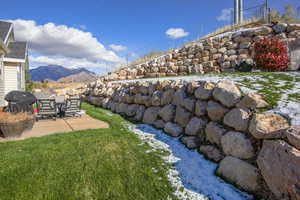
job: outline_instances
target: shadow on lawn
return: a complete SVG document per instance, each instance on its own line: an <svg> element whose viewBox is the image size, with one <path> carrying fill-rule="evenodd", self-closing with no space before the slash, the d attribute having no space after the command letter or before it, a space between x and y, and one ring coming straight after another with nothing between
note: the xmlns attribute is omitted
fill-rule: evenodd
<svg viewBox="0 0 300 200"><path fill-rule="evenodd" d="M199 194L199 196L206 195L209 199L216 200L246 200L254 198L246 193L242 192L233 186L225 182L221 179L215 175L215 170L218 165L207 160L200 154L195 150L190 150L185 147L179 140L171 137L167 135L163 132L152 127L144 124L140 124L135 127L133 131L138 134L140 138L146 139L150 145L160 149L164 149L170 151L170 155L168 159L174 161L175 170L177 170L179 174L181 181L183 185L186 189Z"/></svg>

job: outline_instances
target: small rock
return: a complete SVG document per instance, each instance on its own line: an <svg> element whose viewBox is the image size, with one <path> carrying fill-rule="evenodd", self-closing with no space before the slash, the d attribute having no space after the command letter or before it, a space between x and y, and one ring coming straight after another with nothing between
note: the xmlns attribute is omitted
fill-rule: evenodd
<svg viewBox="0 0 300 200"><path fill-rule="evenodd" d="M286 131L286 135L290 144L299 150L300 150L300 126L293 126L289 128Z"/></svg>
<svg viewBox="0 0 300 200"><path fill-rule="evenodd" d="M225 115L224 120L223 120L226 125L231 127L238 131L247 131L248 127L248 125L250 118L250 114L249 110L244 109L240 108L235 108L233 109Z"/></svg>
<svg viewBox="0 0 300 200"><path fill-rule="evenodd" d="M181 139L182 143L186 145L186 147L190 149L194 149L199 147L201 143L201 139L199 137L195 136L183 136Z"/></svg>
<svg viewBox="0 0 300 200"><path fill-rule="evenodd" d="M197 135L199 136L204 134L204 129L206 125L206 121L205 121L202 119L195 117L193 117L189 122L186 127L185 130L185 134L191 136L197 136Z"/></svg>
<svg viewBox="0 0 300 200"><path fill-rule="evenodd" d="M240 101L241 96L241 92L239 88L235 85L233 81L228 80L224 80L224 81L219 82L213 92L213 97L224 105L228 107L232 107Z"/></svg>
<svg viewBox="0 0 300 200"><path fill-rule="evenodd" d="M255 192L259 191L261 178L259 172L259 170L254 166L246 162L234 157L228 156L221 161L218 169L217 170L217 175L223 177L230 182L234 183L239 187L246 191L251 192Z"/></svg>
<svg viewBox="0 0 300 200"><path fill-rule="evenodd" d="M214 161L215 162L220 162L224 157L222 153L215 147L211 145L204 145L200 146L199 150L203 155L204 153L204 156L210 160Z"/></svg>
<svg viewBox="0 0 300 200"><path fill-rule="evenodd" d="M231 131L222 136L221 141L222 148L225 154L229 156L233 156L242 159L249 159L253 157L254 155L254 149L251 143L250 139L246 138L246 137L243 133Z"/></svg>
<svg viewBox="0 0 300 200"><path fill-rule="evenodd" d="M186 126L188 123L192 115L192 114L180 106L177 106L176 110L175 121L177 123L182 127L186 127Z"/></svg>
<svg viewBox="0 0 300 200"><path fill-rule="evenodd" d="M208 125L207 123L206 129L205 127L206 138L210 143L218 145L220 148L221 146L221 140L222 136L226 133L226 129L225 129L219 124L215 122L211 121Z"/></svg>
<svg viewBox="0 0 300 200"><path fill-rule="evenodd" d="M211 120L216 121L222 120L224 116L229 110L224 107L218 103L214 101L210 101L208 102L207 111L208 115Z"/></svg>
<svg viewBox="0 0 300 200"><path fill-rule="evenodd" d="M174 123L169 122L165 124L164 131L168 134L173 137L177 137L181 135L183 131L183 129L181 127Z"/></svg>
<svg viewBox="0 0 300 200"><path fill-rule="evenodd" d="M264 108L268 106L268 103L264 100L262 96L257 94L251 93L252 94L248 94L244 97L242 99L238 104L237 106L240 107L245 107L251 109Z"/></svg>
<svg viewBox="0 0 300 200"><path fill-rule="evenodd" d="M283 117L279 115L270 113L265 113L267 114L255 114L250 123L249 130L249 131L252 135L254 137L258 139L269 139L282 138L283 136L281 129L285 129L289 127L289 124L287 120Z"/></svg>

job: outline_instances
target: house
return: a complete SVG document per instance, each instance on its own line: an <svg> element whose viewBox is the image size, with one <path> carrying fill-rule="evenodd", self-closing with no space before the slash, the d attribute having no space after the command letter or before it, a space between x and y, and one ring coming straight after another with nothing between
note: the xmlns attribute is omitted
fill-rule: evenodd
<svg viewBox="0 0 300 200"><path fill-rule="evenodd" d="M28 67L28 62L27 43L20 41L16 41L14 35L14 28L12 23L4 21L0 21L0 108L8 104L4 99L5 95L11 91L16 90L25 91L25 71Z"/></svg>

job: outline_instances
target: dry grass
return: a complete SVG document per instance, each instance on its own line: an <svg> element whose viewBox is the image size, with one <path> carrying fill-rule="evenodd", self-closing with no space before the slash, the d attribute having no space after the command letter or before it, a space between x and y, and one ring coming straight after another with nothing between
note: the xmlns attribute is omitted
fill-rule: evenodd
<svg viewBox="0 0 300 200"><path fill-rule="evenodd" d="M86 83L66 83L50 82L52 83L48 83L48 88L53 89L66 89L64 88L74 89L79 87L85 84Z"/></svg>
<svg viewBox="0 0 300 200"><path fill-rule="evenodd" d="M241 28L251 28L259 26L263 24L263 23L260 19L252 18L254 19L247 20L239 24L229 25L223 27L216 30L216 31L204 36L204 37L200 38L203 39L213 37L220 34L231 31L233 31L237 30Z"/></svg>

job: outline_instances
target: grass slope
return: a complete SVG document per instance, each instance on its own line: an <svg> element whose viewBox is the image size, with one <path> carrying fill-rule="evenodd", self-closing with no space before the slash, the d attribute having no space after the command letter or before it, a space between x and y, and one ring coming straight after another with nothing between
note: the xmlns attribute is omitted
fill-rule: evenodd
<svg viewBox="0 0 300 200"><path fill-rule="evenodd" d="M12 199L25 200L49 199L54 200L74 199L78 200L99 199L103 200L108 199L132 200L133 199L149 199L153 200L166 199L177 199L172 195L173 189L167 178L167 171L169 167L162 159L161 156L164 152L158 152L144 153L151 148L145 145L140 145L141 141L123 125L126 121L121 117L117 115L110 116L103 110L84 103L84 108L88 114L95 118L106 121L110 124L110 129L105 129L89 130L49 136L41 138L35 138L22 141L2 143L0 145L0 200Z"/></svg>

